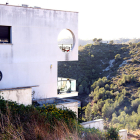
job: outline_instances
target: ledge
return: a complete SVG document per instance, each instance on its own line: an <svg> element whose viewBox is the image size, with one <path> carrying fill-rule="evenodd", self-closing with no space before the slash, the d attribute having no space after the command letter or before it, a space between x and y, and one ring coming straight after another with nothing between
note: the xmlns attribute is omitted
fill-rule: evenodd
<svg viewBox="0 0 140 140"><path fill-rule="evenodd" d="M35 87L38 87L40 85L33 85L35 86L30 86L20 87L8 88L0 89L0 91L8 90L12 90L23 89Z"/></svg>
<svg viewBox="0 0 140 140"><path fill-rule="evenodd" d="M67 93L57 94L58 99L59 98L63 98L70 97L78 96L78 92L70 92L72 93Z"/></svg>
<svg viewBox="0 0 140 140"><path fill-rule="evenodd" d="M99 119L91 121L90 121L79 123L82 125L90 124L93 123L103 121L103 119Z"/></svg>
<svg viewBox="0 0 140 140"><path fill-rule="evenodd" d="M0 45L14 45L11 43L0 43Z"/></svg>

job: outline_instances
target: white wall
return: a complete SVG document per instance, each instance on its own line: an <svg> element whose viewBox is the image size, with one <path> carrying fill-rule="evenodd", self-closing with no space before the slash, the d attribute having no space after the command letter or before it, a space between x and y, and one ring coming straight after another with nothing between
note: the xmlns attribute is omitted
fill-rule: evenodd
<svg viewBox="0 0 140 140"><path fill-rule="evenodd" d="M121 129L123 130L119 130L119 135L121 140L127 140L127 130L125 129Z"/></svg>
<svg viewBox="0 0 140 140"><path fill-rule="evenodd" d="M75 45L72 51L68 55L68 60L70 61L74 60L78 60L78 12L70 12L54 10L42 9L27 8L23 7L6 5L0 5L0 25L6 25L12 27L12 44L0 44L0 70L3 74L3 78L0 82L0 89L6 88L10 88L30 86L39 85L39 87L32 88L35 92L35 99L44 98L57 97L57 61L66 61L66 53L62 52L57 45L57 37L61 30L66 29L70 29L74 33L75 39ZM50 64L52 64L52 68L50 68Z"/></svg>
<svg viewBox="0 0 140 140"><path fill-rule="evenodd" d="M76 113L78 119L78 102L70 102L68 103L63 103L56 105L57 108L61 108L62 109L66 108L70 110L71 110Z"/></svg>
<svg viewBox="0 0 140 140"><path fill-rule="evenodd" d="M89 121L81 123L81 125L85 128L93 128L93 127L102 131L103 131L104 128L103 119L96 119L98 120Z"/></svg>
<svg viewBox="0 0 140 140"><path fill-rule="evenodd" d="M16 101L16 103L21 104L27 105L31 105L32 103L32 96L31 98L32 92L32 88L21 88L23 89L18 89L4 90L0 90L0 96L1 96L5 99L3 100L7 100Z"/></svg>

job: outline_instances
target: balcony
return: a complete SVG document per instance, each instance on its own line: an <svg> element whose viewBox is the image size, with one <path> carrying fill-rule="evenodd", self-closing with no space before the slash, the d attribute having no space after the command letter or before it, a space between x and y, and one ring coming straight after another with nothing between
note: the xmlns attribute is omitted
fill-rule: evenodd
<svg viewBox="0 0 140 140"><path fill-rule="evenodd" d="M66 78L58 77L57 88L57 97L62 98L70 97L77 96L78 96L78 92L76 90L76 80L74 79Z"/></svg>
<svg viewBox="0 0 140 140"><path fill-rule="evenodd" d="M72 44L66 44L68 45L64 44L60 44L58 45L60 49L64 52L68 52L71 51L72 47Z"/></svg>

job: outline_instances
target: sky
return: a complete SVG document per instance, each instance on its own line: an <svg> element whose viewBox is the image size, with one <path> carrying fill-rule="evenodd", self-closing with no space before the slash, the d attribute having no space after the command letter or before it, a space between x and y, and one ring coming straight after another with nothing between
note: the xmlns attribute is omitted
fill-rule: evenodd
<svg viewBox="0 0 140 140"><path fill-rule="evenodd" d="M101 38L104 40L112 40L122 38L129 38L131 39L136 38L140 38L140 7L139 9L140 4L140 0L0 0L0 4L4 4L8 1L10 5L16 5L27 4L30 6L36 6L48 9L64 10L69 11L74 11L79 12L78 26L78 30L79 38L87 40L85 39Z"/></svg>

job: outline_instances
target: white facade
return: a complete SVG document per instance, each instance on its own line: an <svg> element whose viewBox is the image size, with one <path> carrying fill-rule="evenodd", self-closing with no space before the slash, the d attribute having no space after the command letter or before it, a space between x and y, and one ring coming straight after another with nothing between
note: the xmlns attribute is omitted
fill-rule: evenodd
<svg viewBox="0 0 140 140"><path fill-rule="evenodd" d="M78 12L70 12L55 10L29 8L17 6L4 5L0 5L0 26L11 26L11 43L0 43L0 70L3 75L2 79L0 82L0 89L22 87L38 85L40 87L34 87L35 94L34 95L35 99L48 98L53 97L57 97L57 61L64 61L68 60L69 61L78 60ZM73 48L69 53L65 53L60 50L58 46L57 39L59 32L64 29L67 29L71 31L74 37L74 44Z"/></svg>
<svg viewBox="0 0 140 140"><path fill-rule="evenodd" d="M81 123L81 125L85 128L92 128L95 127L93 128L98 129L102 131L104 130L104 120L102 119L96 119L98 120L89 121Z"/></svg>
<svg viewBox="0 0 140 140"><path fill-rule="evenodd" d="M28 88L16 89L4 90L0 90L0 97L1 95L4 99L5 100L10 100L15 102L19 104L30 105L32 104L32 97L31 96L32 92L32 88L30 87L26 87Z"/></svg>

